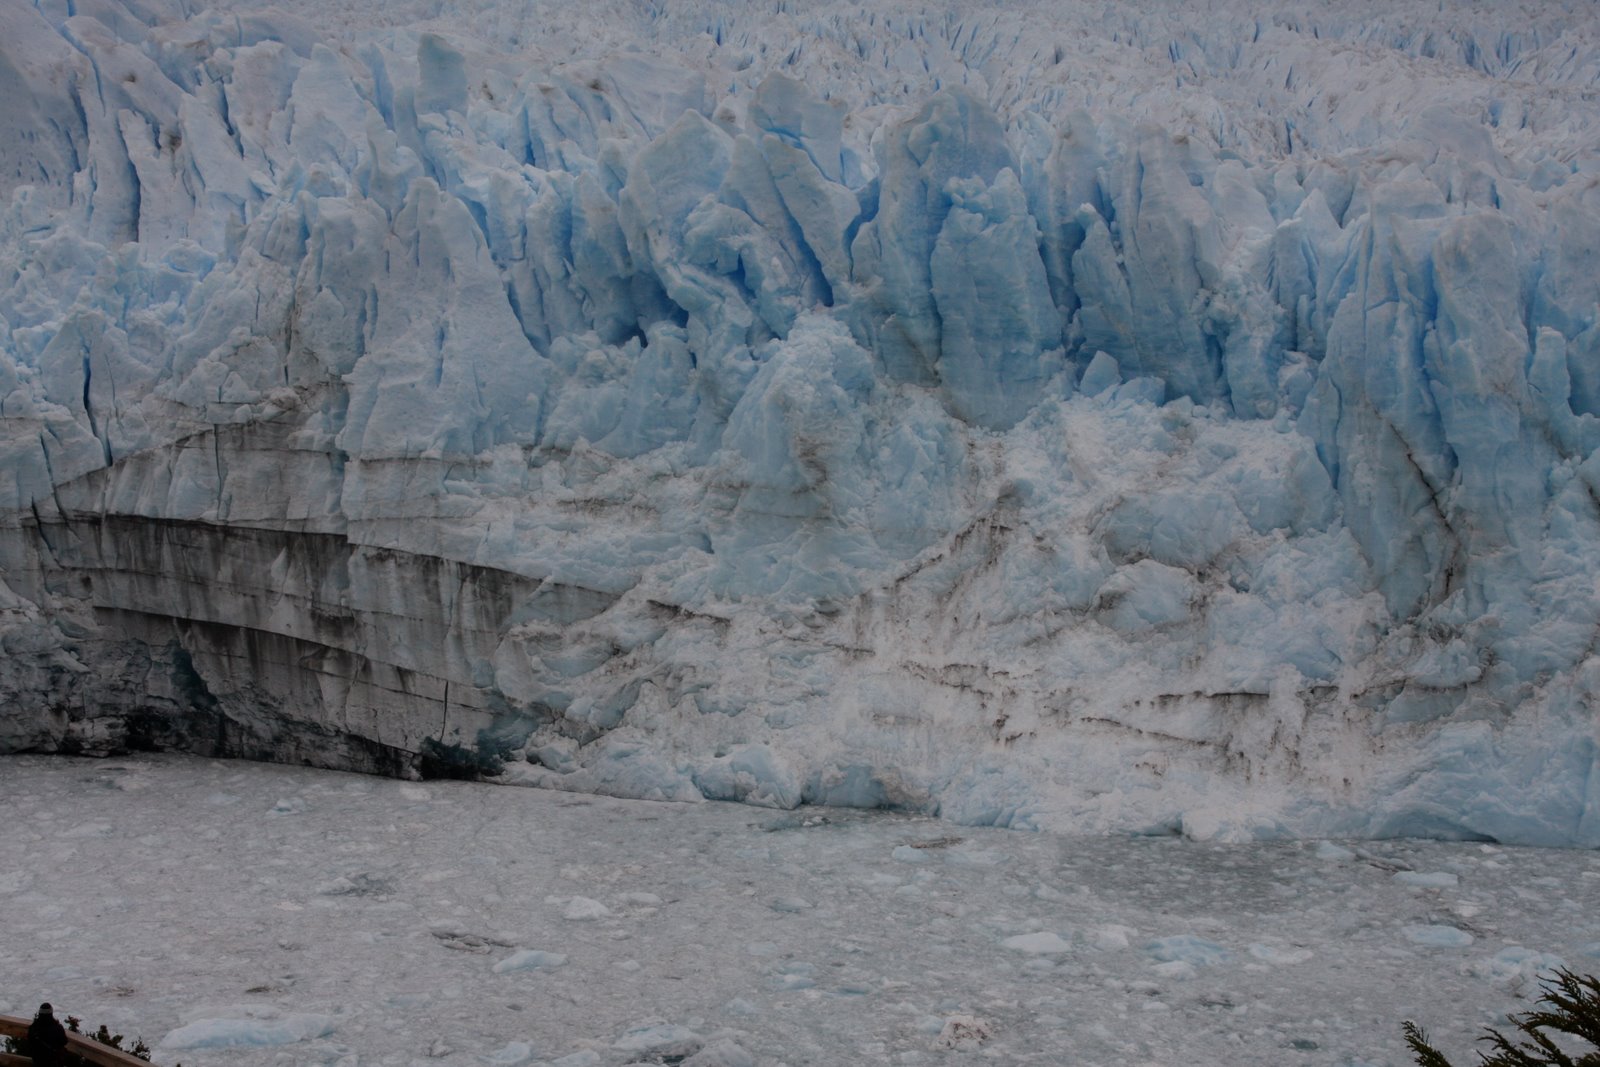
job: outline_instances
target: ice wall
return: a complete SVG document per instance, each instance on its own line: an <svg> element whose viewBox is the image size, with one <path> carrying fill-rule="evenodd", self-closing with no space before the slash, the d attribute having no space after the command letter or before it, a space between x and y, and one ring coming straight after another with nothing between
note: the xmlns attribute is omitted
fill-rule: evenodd
<svg viewBox="0 0 1600 1067"><path fill-rule="evenodd" d="M980 9L613 4L575 10L485 5L277 10L159 0L40 1L0 8L0 637L0 748L103 750L143 744L404 773L457 773L641 797L905 806L972 823L1219 835L1425 834L1600 846L1600 584L1600 163L1595 152L1600 29L1589 7L1281 9L1269 19L1218 4L1186 16L1022 3Z"/></svg>

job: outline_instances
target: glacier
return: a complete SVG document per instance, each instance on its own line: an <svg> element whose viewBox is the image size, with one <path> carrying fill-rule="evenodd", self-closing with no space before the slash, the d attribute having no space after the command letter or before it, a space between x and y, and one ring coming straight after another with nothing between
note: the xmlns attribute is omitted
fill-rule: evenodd
<svg viewBox="0 0 1600 1067"><path fill-rule="evenodd" d="M969 824L1240 839L1293 835L1428 836L1600 847L1600 104L1600 14L1582 3L1276 5L1270 15L1217 1L1181 15L1084 3L747 5L395 3L32 0L0 7L0 510L0 751L184 750L404 775L457 775L646 799L899 807Z"/></svg>

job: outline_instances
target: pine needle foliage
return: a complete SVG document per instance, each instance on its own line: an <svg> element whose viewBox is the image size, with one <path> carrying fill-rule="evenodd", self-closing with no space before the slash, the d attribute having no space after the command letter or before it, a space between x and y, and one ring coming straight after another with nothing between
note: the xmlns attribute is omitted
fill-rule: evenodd
<svg viewBox="0 0 1600 1067"><path fill-rule="evenodd" d="M1419 1067L1452 1067L1447 1058L1429 1043L1426 1033L1414 1023L1408 1020L1401 1025L1407 1044L1414 1054Z"/></svg>
<svg viewBox="0 0 1600 1067"><path fill-rule="evenodd" d="M1481 1067L1600 1067L1600 978L1579 975L1567 969L1560 969L1542 983L1543 996L1538 1009L1512 1017L1513 1032L1510 1036L1489 1027L1481 1039L1492 1051L1479 1054ZM1450 1061L1429 1042L1424 1031L1408 1019L1401 1028L1419 1067L1452 1067ZM1594 1046L1594 1050L1578 1054L1565 1051L1552 1039L1551 1034L1565 1034Z"/></svg>

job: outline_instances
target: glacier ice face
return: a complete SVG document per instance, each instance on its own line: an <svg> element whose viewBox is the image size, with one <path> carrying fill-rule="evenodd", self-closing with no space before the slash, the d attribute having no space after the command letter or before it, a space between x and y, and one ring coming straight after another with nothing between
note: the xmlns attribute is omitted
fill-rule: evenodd
<svg viewBox="0 0 1600 1067"><path fill-rule="evenodd" d="M978 14L825 4L800 15L715 5L542 11L462 4L451 27L419 5L290 9L47 0L0 11L0 284L1 749L168 746L398 773L461 774L628 796L911 807L970 823L1228 835L1423 834L1600 846L1600 656L1600 298L1595 19L1551 4L1505 15L1427 6L1180 17L1017 2Z"/></svg>

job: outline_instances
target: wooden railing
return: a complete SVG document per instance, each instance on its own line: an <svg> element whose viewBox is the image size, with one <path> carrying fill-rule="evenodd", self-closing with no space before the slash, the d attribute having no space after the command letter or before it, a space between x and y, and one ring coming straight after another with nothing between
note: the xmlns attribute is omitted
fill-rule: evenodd
<svg viewBox="0 0 1600 1067"><path fill-rule="evenodd" d="M87 1063L102 1067L152 1067L149 1062L92 1040L86 1036L68 1032L67 1051ZM0 1014L0 1036L19 1038L26 1037L30 1020ZM32 1061L27 1057L0 1053L0 1067L31 1067Z"/></svg>

